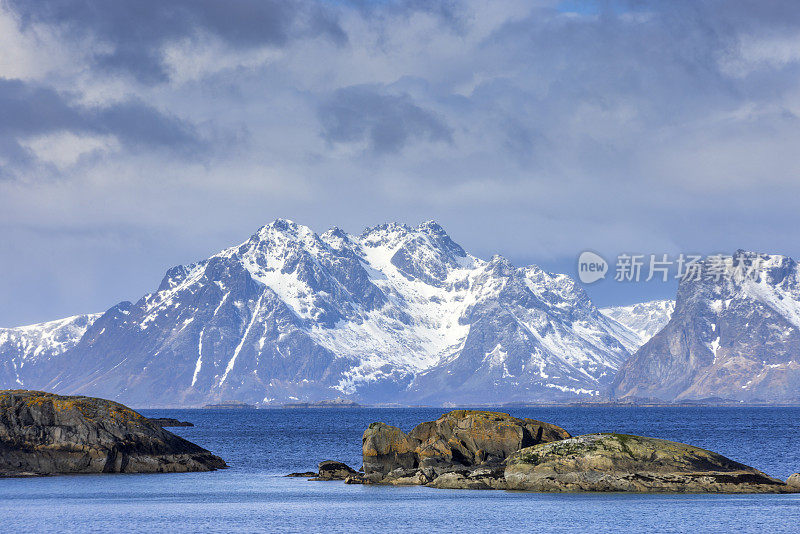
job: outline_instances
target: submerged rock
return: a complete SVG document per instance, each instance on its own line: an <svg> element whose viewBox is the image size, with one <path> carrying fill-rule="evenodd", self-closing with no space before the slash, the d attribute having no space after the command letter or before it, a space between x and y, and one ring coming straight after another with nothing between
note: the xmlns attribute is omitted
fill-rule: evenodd
<svg viewBox="0 0 800 534"><path fill-rule="evenodd" d="M154 424L161 427L194 427L194 423L182 421L174 418L149 418L149 421Z"/></svg>
<svg viewBox="0 0 800 534"><path fill-rule="evenodd" d="M778 493L791 491L786 484L759 471L715 453L689 445L653 438L616 434L591 434L553 443L538 445L520 450L508 459L504 476L509 489L549 492L576 491L660 492L743 493Z"/></svg>
<svg viewBox="0 0 800 534"><path fill-rule="evenodd" d="M8 475L78 473L142 473L208 471L227 467L223 460L204 449L167 431L126 406L109 400L79 396L62 396L38 391L16 390L0 391L0 473Z"/></svg>

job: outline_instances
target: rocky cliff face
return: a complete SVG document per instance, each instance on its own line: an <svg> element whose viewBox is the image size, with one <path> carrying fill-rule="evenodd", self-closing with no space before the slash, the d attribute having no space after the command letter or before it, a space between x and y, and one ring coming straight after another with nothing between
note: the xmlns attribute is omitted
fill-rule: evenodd
<svg viewBox="0 0 800 534"><path fill-rule="evenodd" d="M124 405L97 398L61 396L43 392L22 390L0 391L0 475L79 473L139 473L207 471L226 467L225 462L208 451L165 430Z"/></svg>
<svg viewBox="0 0 800 534"><path fill-rule="evenodd" d="M716 398L750 402L800 402L800 277L797 262L787 257L738 251L727 269L716 279L712 277L680 282L674 312L668 324L642 347L622 366L611 389L617 398L639 397L672 400ZM759 267L755 274L746 272L754 264ZM704 270L709 268L711 259L704 262Z"/></svg>
<svg viewBox="0 0 800 534"><path fill-rule="evenodd" d="M380 225L355 237L335 228L321 235L290 221L280 219L258 230L249 240L200 262L169 269L157 290L134 303L122 302L85 324L86 328L55 358L30 358L10 344L0 347L0 385L47 389L63 393L96 395L142 406L199 405L233 399L254 403L310 401L343 396L367 402L497 402L571 399L600 395L629 353L619 336L630 333L597 310L569 276L546 273L536 266L516 267L499 255L487 261L469 255L433 221L414 228L396 224Z"/></svg>

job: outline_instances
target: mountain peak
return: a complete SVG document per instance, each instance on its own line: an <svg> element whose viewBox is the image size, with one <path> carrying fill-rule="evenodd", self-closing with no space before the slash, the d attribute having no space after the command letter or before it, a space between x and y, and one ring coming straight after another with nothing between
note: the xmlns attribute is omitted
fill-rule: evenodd
<svg viewBox="0 0 800 534"><path fill-rule="evenodd" d="M439 235L447 235L447 234L443 227L434 220L428 220L418 225L417 230L428 233Z"/></svg>

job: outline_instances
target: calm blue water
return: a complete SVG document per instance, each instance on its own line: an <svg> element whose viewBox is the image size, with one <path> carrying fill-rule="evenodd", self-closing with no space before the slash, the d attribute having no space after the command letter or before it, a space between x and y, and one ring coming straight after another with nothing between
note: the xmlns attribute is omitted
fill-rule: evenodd
<svg viewBox="0 0 800 534"><path fill-rule="evenodd" d="M151 475L93 475L22 479L0 479L0 532L226 532L235 531L352 533L401 529L405 532L456 531L468 532L537 530L544 532L592 531L597 532L800 532L800 495L733 496L709 495L537 494L494 491L440 490L418 487L349 486L339 482L310 482L280 476L291 471L313 470L320 459L337 459L359 468L361 433L370 422L382 421L410 430L416 423L437 418L443 409L341 409L333 410L263 410L242 412L198 410L143 410L144 415L174 417L195 422L195 428L176 428L171 430L225 458L231 469L210 473ZM510 410L513 415L557 423L575 434L614 431L673 439L708 448L782 478L800 470L800 408L539 408Z"/></svg>

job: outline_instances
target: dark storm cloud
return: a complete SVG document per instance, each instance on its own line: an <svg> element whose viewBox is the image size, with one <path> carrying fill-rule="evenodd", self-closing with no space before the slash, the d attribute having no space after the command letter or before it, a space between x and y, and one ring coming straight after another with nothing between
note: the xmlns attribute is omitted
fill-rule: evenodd
<svg viewBox="0 0 800 534"><path fill-rule="evenodd" d="M451 131L443 119L433 112L416 105L408 95L382 94L377 87L367 86L354 86L337 90L331 97L319 106L318 112L322 128L322 137L330 143L359 143L367 141L371 150L377 154L398 152L410 141L452 141Z"/></svg>
<svg viewBox="0 0 800 534"><path fill-rule="evenodd" d="M85 107L71 103L65 96L52 89L21 81L0 79L0 157L18 165L32 162L33 156L20 142L25 139L54 132L67 131L78 134L114 135L128 148L161 148L180 153L194 154L203 146L192 126L177 118L166 115L138 100L124 102L102 107ZM3 173L7 179L16 169L6 166Z"/></svg>
<svg viewBox="0 0 800 534"><path fill-rule="evenodd" d="M111 45L112 50L95 53L96 67L111 71L127 72L143 83L167 82L168 75L161 57L164 44L185 38L202 37L202 32L207 32L218 37L235 48L250 48L264 45L283 46L294 37L324 35L340 46L348 40L338 23L336 13L328 7L303 1L277 0L117 0L112 1L76 0L38 0L34 2L11 0L10 5L20 18L24 27L32 23L42 23L62 27L71 38L92 37Z"/></svg>

